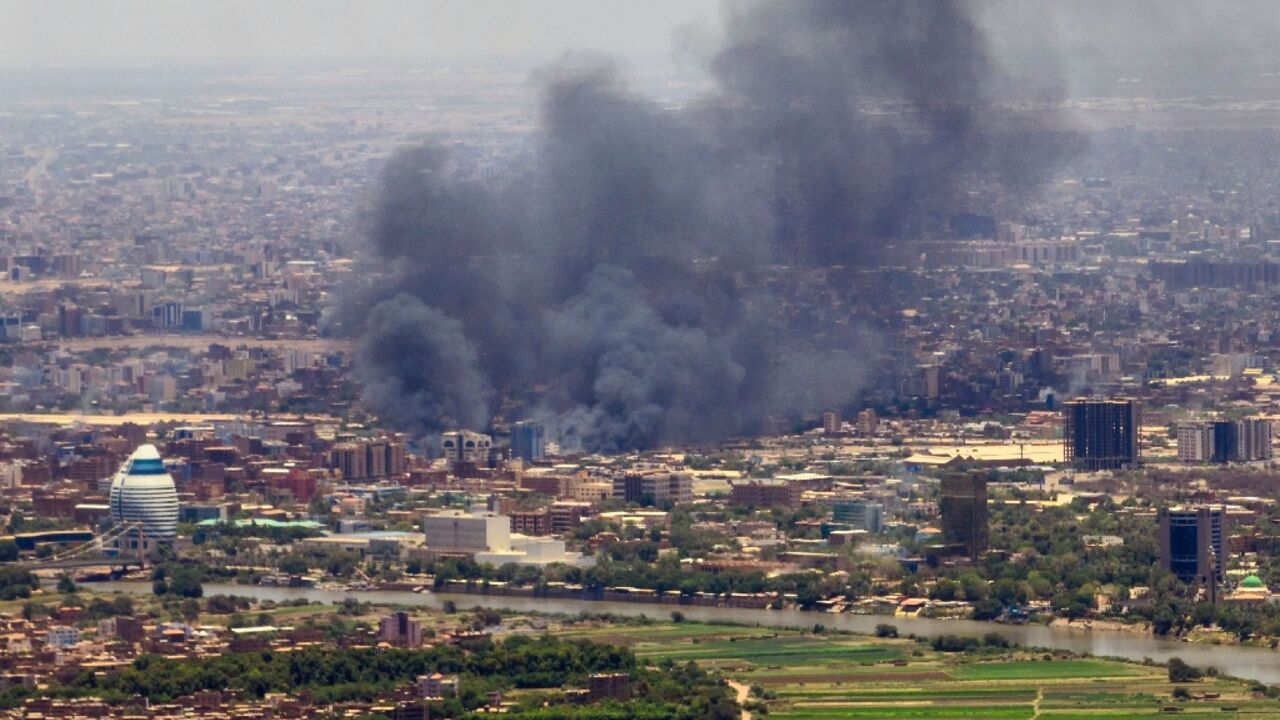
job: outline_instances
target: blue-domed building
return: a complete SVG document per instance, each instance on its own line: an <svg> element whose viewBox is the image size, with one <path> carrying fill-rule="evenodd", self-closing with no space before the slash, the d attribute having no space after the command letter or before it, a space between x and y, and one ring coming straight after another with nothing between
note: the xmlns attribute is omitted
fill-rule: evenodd
<svg viewBox="0 0 1280 720"><path fill-rule="evenodd" d="M155 551L158 547L171 545L176 535L179 513L179 502L175 484L155 446L148 444L139 447L120 468L112 482L109 498L110 513L113 524L141 523L140 532L131 532L121 538L118 545L122 551Z"/></svg>

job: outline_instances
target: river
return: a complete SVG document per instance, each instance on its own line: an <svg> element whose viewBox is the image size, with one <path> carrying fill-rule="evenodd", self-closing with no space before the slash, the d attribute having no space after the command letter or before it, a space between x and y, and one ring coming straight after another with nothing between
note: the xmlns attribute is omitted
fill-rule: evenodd
<svg viewBox="0 0 1280 720"><path fill-rule="evenodd" d="M879 623L894 624L902 634L930 636L949 634L975 638L993 632L1012 643L1138 661L1148 658L1163 663L1176 656L1196 667L1213 667L1225 674L1270 684L1280 684L1280 653L1262 648L1191 643L1128 632L1025 625L1008 625L981 621L891 617L887 616L821 613L792 610L764 610L559 599L399 591L345 591L222 584L204 584L205 595L226 594L280 602L301 598L333 604L349 598L371 603L438 608L451 599L460 609L478 606L510 611L573 614L584 612L664 619L677 609L689 620L803 628L819 624L834 629L871 634ZM151 583L132 581L92 583L94 591L151 594Z"/></svg>

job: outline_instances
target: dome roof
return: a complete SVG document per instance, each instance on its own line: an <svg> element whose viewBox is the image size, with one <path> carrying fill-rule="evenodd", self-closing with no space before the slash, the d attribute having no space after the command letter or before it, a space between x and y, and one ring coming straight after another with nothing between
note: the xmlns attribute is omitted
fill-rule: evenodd
<svg viewBox="0 0 1280 720"><path fill-rule="evenodd" d="M135 460L141 459L154 460L160 460L161 456L154 444L143 444L138 447L129 458Z"/></svg>
<svg viewBox="0 0 1280 720"><path fill-rule="evenodd" d="M1258 589L1264 589L1265 587L1262 581L1255 575L1249 575L1242 580L1239 585L1241 588Z"/></svg>
<svg viewBox="0 0 1280 720"><path fill-rule="evenodd" d="M161 457L156 447L150 444L146 444L139 447L129 458L122 469L121 477L130 477L157 476L161 475L168 476Z"/></svg>
<svg viewBox="0 0 1280 720"><path fill-rule="evenodd" d="M179 511L179 503L175 484L155 446L148 444L139 447L122 466L116 475L110 488L109 503L112 518L115 523L141 523L143 534L152 539L172 539L175 534Z"/></svg>

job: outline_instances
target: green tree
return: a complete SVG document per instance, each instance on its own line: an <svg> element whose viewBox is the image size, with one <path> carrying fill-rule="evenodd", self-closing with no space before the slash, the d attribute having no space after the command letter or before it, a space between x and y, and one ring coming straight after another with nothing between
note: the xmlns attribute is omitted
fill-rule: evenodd
<svg viewBox="0 0 1280 720"><path fill-rule="evenodd" d="M958 595L959 586L954 581L944 578L938 580L931 589L929 595L931 599L942 601L954 601Z"/></svg>
<svg viewBox="0 0 1280 720"><path fill-rule="evenodd" d="M202 577L202 570L196 565L178 565L172 570L168 585L168 593L185 598L199 598L203 596Z"/></svg>
<svg viewBox="0 0 1280 720"><path fill-rule="evenodd" d="M290 553L283 556L278 563L277 566L281 572L291 575L302 575L306 573L310 570L310 564L305 557L297 553Z"/></svg>
<svg viewBox="0 0 1280 720"><path fill-rule="evenodd" d="M1172 657L1168 662L1168 678L1170 683L1179 683L1190 682L1199 679L1202 673L1199 669L1191 666L1178 657Z"/></svg>
<svg viewBox="0 0 1280 720"><path fill-rule="evenodd" d="M875 626L875 636L879 638L894 638L898 637L898 629L895 625L882 623Z"/></svg>
<svg viewBox="0 0 1280 720"><path fill-rule="evenodd" d="M200 603L194 598L188 597L180 604L180 613L183 619L188 623L195 622L198 618L200 614Z"/></svg>

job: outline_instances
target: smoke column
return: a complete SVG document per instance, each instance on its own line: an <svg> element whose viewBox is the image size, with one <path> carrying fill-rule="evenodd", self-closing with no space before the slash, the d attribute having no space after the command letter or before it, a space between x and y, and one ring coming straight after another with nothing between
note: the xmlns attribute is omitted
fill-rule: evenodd
<svg viewBox="0 0 1280 720"><path fill-rule="evenodd" d="M548 418L563 444L596 452L648 448L666 442L699 442L752 431L764 416L786 417L847 403L860 391L875 356L876 340L848 325L830 328L823 346L803 341L778 314L782 301L762 281L774 266L873 263L896 238L919 237L962 204L973 177L1025 188L1054 164L1059 153L1032 132L1001 133L990 120L1001 80L967 5L937 0L795 0L729 6L723 43L707 60L716 89L690 106L673 110L636 95L607 62L554 68L542 77L541 127L534 156L484 183L458 180L447 151L431 145L401 152L386 166L369 241L393 271L353 307L363 333L357 359L367 404L386 421L422 437L460 425L482 428L496 414Z"/></svg>

